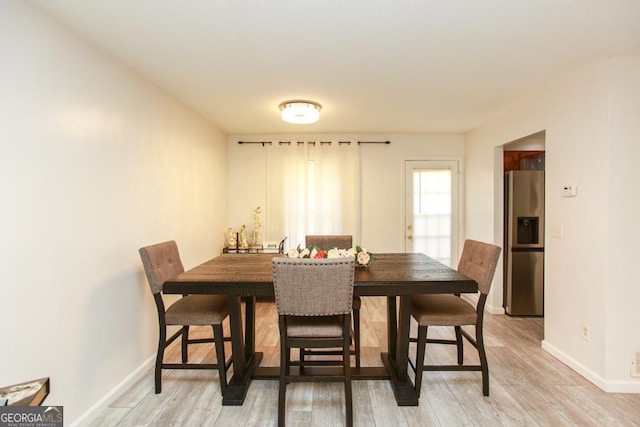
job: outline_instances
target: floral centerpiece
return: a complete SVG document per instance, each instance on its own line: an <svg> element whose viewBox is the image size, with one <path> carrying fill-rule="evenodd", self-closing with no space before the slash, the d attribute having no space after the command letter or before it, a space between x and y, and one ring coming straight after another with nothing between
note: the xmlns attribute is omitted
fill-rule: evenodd
<svg viewBox="0 0 640 427"><path fill-rule="evenodd" d="M371 253L359 246L356 246L349 249L344 249L332 248L327 251L321 250L315 246L310 246L307 248L302 248L299 246L296 248L290 249L286 255L290 258L333 258L350 257L355 259L356 266L361 267L366 267L372 264L377 258Z"/></svg>

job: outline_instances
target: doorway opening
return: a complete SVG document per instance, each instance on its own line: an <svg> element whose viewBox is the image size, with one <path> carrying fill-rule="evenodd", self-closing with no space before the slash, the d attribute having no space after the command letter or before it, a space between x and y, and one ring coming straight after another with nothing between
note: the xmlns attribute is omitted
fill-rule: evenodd
<svg viewBox="0 0 640 427"><path fill-rule="evenodd" d="M503 145L504 195L503 232L503 306L507 314L514 316L529 316L544 317L544 236L545 222L544 218L545 208L545 131L531 135Z"/></svg>

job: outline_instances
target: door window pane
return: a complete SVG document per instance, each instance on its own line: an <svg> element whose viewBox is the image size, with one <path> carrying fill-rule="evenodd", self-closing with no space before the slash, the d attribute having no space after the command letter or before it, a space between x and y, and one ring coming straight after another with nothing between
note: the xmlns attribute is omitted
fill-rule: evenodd
<svg viewBox="0 0 640 427"><path fill-rule="evenodd" d="M422 252L446 264L451 266L452 212L452 206L451 169L427 169L413 171L413 252Z"/></svg>

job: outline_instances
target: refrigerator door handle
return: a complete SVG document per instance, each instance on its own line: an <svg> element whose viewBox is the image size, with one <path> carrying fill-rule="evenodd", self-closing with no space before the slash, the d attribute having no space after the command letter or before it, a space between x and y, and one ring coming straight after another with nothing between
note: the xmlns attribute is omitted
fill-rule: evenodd
<svg viewBox="0 0 640 427"><path fill-rule="evenodd" d="M510 252L544 252L544 247L512 247Z"/></svg>

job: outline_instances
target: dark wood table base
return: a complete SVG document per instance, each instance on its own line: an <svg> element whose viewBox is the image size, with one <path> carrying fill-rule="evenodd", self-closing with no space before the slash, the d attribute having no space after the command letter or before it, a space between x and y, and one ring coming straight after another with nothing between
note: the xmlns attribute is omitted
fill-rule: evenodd
<svg viewBox="0 0 640 427"><path fill-rule="evenodd" d="M387 380L391 383L398 406L418 406L418 399L414 385L408 375L402 382L397 376L394 364L389 357L388 353L381 353L381 358L384 366L370 367L351 367L352 380ZM222 405L242 405L249 387L252 380L279 380L280 366L258 366L263 357L263 352L257 352L248 364L248 375L241 380L233 376L230 381L222 401ZM306 366L304 375L327 374L333 374L337 376L341 374L342 368L335 366ZM300 366L291 366L291 375L300 375Z"/></svg>
<svg viewBox="0 0 640 427"><path fill-rule="evenodd" d="M382 353L381 356L383 362L389 375L389 379L391 383L398 406L418 406L418 397L413 383L409 377L405 374L405 379L400 379L396 373L396 369L395 364L390 357L388 353Z"/></svg>
<svg viewBox="0 0 640 427"><path fill-rule="evenodd" d="M231 378L224 394L223 393L222 405L242 405L244 401L252 379L253 379L255 371L258 369L263 357L263 353L257 351L249 361L248 360L246 374L243 378L239 378L235 373Z"/></svg>
<svg viewBox="0 0 640 427"><path fill-rule="evenodd" d="M352 380L389 380L389 374L386 368L382 367L362 367L358 368L352 367L351 372ZM270 366L268 367L258 367L254 374L253 379L260 380L276 380L279 378L280 368L276 366ZM314 375L315 373L330 374L335 373L337 377L342 374L342 368L335 366L309 366L304 368L305 375ZM291 366L291 374L295 376L299 374L300 366Z"/></svg>

